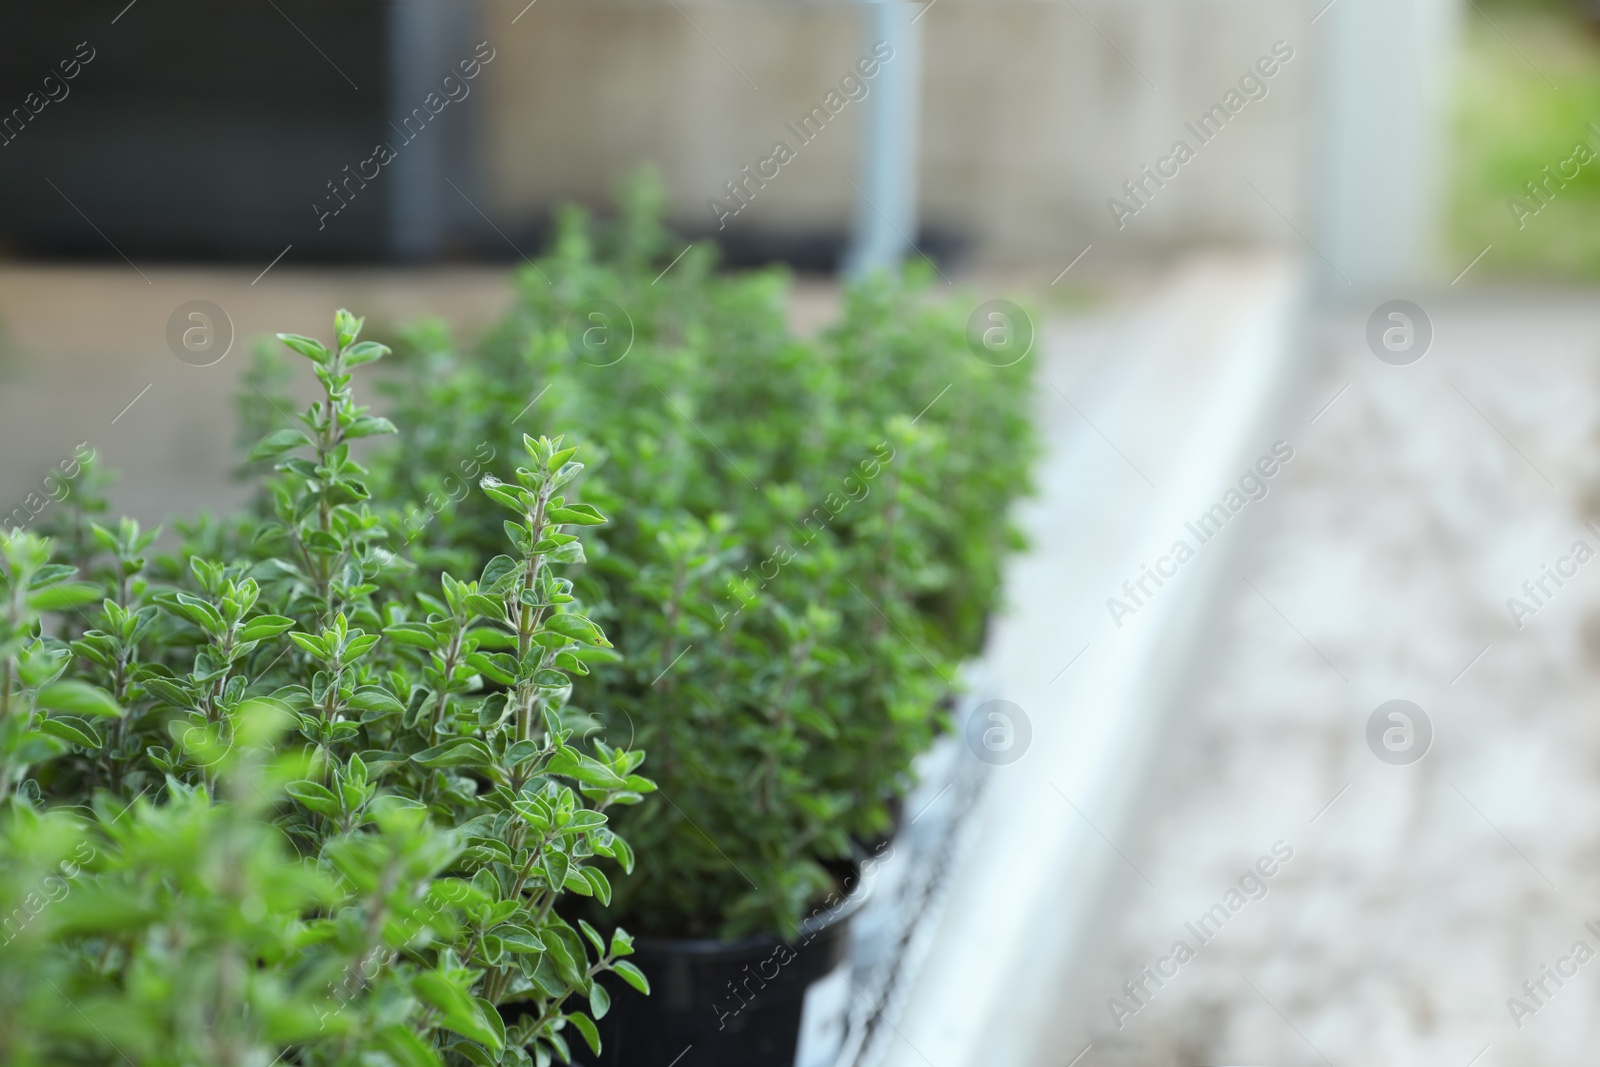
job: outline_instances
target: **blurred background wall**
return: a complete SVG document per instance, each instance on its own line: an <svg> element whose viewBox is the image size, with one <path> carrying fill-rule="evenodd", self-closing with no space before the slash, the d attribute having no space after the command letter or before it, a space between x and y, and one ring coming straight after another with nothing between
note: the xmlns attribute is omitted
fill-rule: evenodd
<svg viewBox="0 0 1600 1067"><path fill-rule="evenodd" d="M1274 206L1298 220L1305 215L1306 111L1314 57L1301 11L1261 0L1187 0L1000 2L941 0L919 19L923 34L921 181L922 228L936 247L955 242L991 262L1072 256L1094 237L1118 233L1123 257L1158 254L1184 244L1273 240L1284 230ZM495 132L486 170L491 200L508 218L532 222L563 199L592 200L630 155L646 155L660 165L674 214L689 231L715 230L716 215L705 206L743 168L769 155L775 139L797 140L784 128L817 104L866 49L861 10L853 5L807 3L722 5L604 4L539 0L540 33L508 35L490 123ZM842 238L850 223L862 108L852 103L727 226L733 242ZM1204 149L1186 129L1280 39L1297 45L1293 61ZM1120 234L1105 203L1182 138L1200 151ZM486 24L504 24L523 5L517 0L487 0ZM1239 180L1250 173L1272 206Z"/></svg>
<svg viewBox="0 0 1600 1067"><path fill-rule="evenodd" d="M687 234L717 233L736 261L779 258L806 268L832 268L851 223L867 102L849 102L805 145L785 128L822 104L870 47L862 5L806 2L705 4L576 0L414 0L222 5L194 0L144 4L118 17L125 0L16 10L0 16L0 106L19 105L81 40L96 53L61 100L31 118L0 167L0 242L17 253L96 254L109 239L129 257L262 259L294 244L292 261L424 259L447 255L511 256L537 241L562 201L608 206L617 175L647 159L659 165L673 218ZM922 47L918 238L936 256L966 251L983 264L1069 257L1099 236L1110 260L1157 257L1183 245L1291 240L1285 218L1305 229L1318 30L1300 8L1258 0L941 0L916 16ZM1229 94L1278 41L1293 56L1206 146L1185 128ZM1120 230L1106 202L1136 181L1183 138L1198 154ZM729 197L725 184L768 157L780 138L797 154L722 231L707 200ZM483 40L494 59L408 143L403 122ZM369 183L347 184L380 140L396 143L396 161ZM318 215L349 200L335 218Z"/></svg>
<svg viewBox="0 0 1600 1067"><path fill-rule="evenodd" d="M848 103L804 146L786 128L824 102L870 45L865 4L803 0L333 0L221 4L203 0L89 0L73 5L13 5L0 12L0 257L206 261L263 266L292 246L283 263L514 260L539 245L559 204L572 200L606 211L619 176L645 160L659 165L674 222L689 236L717 235L735 264L778 260L821 272L836 267L856 213L868 100ZM1094 241L1084 274L1106 265L1162 262L1175 251L1209 244L1279 244L1317 259L1335 285L1350 275L1452 277L1491 244L1482 272L1590 277L1600 271L1600 182L1587 167L1530 221L1508 213L1508 201L1546 166L1561 163L1600 117L1600 58L1591 5L1579 0L1310 0L936 0L914 16L922 47L915 157L920 221L909 236L944 264L1065 263ZM1205 145L1189 130L1281 41L1294 54ZM798 152L723 229L709 205L746 166L758 168L781 138ZM1182 138L1197 152L1159 189L1145 176ZM355 181L380 141L400 146L375 180ZM469 81L459 77L482 43L491 57ZM1124 192L1129 180L1155 190L1144 207ZM1117 226L1112 198L1140 209ZM418 108L427 116L425 134L406 136ZM459 99L442 84L454 72Z"/></svg>

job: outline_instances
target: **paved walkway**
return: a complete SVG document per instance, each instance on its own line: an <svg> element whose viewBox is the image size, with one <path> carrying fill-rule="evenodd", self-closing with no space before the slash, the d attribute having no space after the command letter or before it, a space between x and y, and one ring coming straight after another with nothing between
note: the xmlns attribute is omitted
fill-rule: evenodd
<svg viewBox="0 0 1600 1067"><path fill-rule="evenodd" d="M1593 1063L1600 1039L1600 961L1533 998L1519 988L1546 964L1572 970L1575 941L1600 952L1600 867L1600 674L1581 636L1600 599L1600 558L1581 567L1515 630L1505 602L1555 564L1580 540L1600 551L1600 537L1583 526L1585 486L1596 484L1596 432L1600 422L1600 309L1593 300L1499 301L1459 298L1430 307L1436 334L1430 354L1408 368L1382 364L1364 347L1364 316L1334 318L1323 326L1324 367L1310 376L1289 463L1247 528L1226 534L1248 538L1191 701L1178 709L1137 839L1118 842L1128 859L1121 889L1107 906L1103 950L1068 994L1054 1067L1063 1067L1092 1041L1079 1067L1229 1064L1480 1067ZM1433 724L1432 750L1411 766L1380 762L1364 739L1369 714L1391 698L1415 701ZM1506 999L1517 996L1537 1012L1514 1022ZM1217 903L1225 915L1196 932L1189 927ZM1173 973L1160 987L1140 973L1145 964ZM1197 952L1190 961L1167 960L1180 939ZM1122 984L1143 981L1136 1001Z"/></svg>

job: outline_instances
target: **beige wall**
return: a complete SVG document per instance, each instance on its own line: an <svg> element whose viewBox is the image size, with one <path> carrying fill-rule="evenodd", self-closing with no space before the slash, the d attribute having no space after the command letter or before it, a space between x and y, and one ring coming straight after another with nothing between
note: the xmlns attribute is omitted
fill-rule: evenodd
<svg viewBox="0 0 1600 1067"><path fill-rule="evenodd" d="M1069 258L1091 240L1109 260L1140 258L1201 241L1280 241L1288 231L1277 210L1303 227L1303 167L1317 29L1306 12L1261 0L1039 0L1035 2L938 1L918 23L925 33L920 164L923 224L965 232L988 261ZM703 229L716 221L704 203L743 167L768 156L776 138L796 143L783 125L816 105L867 45L857 5L809 3L718 4L542 0L511 25L527 0L486 0L482 32L498 49L486 107L487 183L495 213L514 223L533 221L567 198L604 207L616 177L646 157L660 165L679 224ZM840 231L849 225L863 105L851 103L729 226ZM1154 163L1180 136L1197 146L1182 125L1216 102L1279 39L1289 40L1296 55L1269 84L1269 96L1250 104L1119 232L1104 204L1145 163Z"/></svg>

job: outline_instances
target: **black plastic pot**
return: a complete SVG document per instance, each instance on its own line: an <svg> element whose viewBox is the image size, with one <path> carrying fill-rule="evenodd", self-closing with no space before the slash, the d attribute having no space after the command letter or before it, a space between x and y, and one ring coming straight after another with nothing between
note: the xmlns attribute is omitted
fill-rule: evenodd
<svg viewBox="0 0 1600 1067"><path fill-rule="evenodd" d="M807 919L793 943L762 935L733 941L639 938L632 959L649 977L652 992L647 998L608 974L601 979L613 999L612 1009L600 1023L603 1050L597 1062L584 1047L575 1060L610 1067L809 1067L814 1063L830 1064L843 1035L851 994L848 970L851 919L862 901L859 894Z"/></svg>

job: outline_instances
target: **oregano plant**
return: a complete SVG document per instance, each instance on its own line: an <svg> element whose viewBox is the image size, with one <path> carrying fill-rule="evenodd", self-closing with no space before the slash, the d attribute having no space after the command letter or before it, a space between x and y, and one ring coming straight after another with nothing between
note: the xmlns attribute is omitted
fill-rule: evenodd
<svg viewBox="0 0 1600 1067"><path fill-rule="evenodd" d="M781 270L718 271L714 247L669 239L662 225L660 186L646 173L625 188L616 221L595 221L576 208L560 213L551 249L516 278L514 308L468 357L434 329L420 339L395 389L397 417L426 426L373 457L373 482L414 497L445 478L483 442L500 440L531 422L582 425L594 462L579 478L585 499L616 518L594 532L593 563L575 577L575 589L622 653L577 681L576 697L610 736L632 737L649 752L667 804L639 805L618 817L639 852L639 872L618 882L613 905L585 909L657 936L791 935L805 914L841 887L841 873L893 830L896 806L913 782L913 761L947 725L945 711L963 659L977 654L998 599L1001 562L1019 543L1007 513L1025 487L1034 446L1028 417L1029 363L997 368L973 355L964 336L969 304L933 299L916 268L846 286L837 323L811 338L789 329L787 278ZM484 562L502 550L494 500L470 496L441 506L417 536L427 552ZM489 467L509 479L503 458Z"/></svg>
<svg viewBox="0 0 1600 1067"><path fill-rule="evenodd" d="M576 495L577 449L556 438L522 436L523 461L505 481L486 476L479 492L509 514L500 528L506 547L468 574L439 572L413 558L401 530L415 500L376 496L351 443L396 430L353 399L354 370L387 355L386 347L360 339L362 320L340 310L331 344L291 333L279 338L309 362L322 394L289 425L267 433L252 451L271 514L179 523L177 551L156 551L158 531L86 517L67 560L54 559L51 541L26 532L0 531L0 1061L11 1063L446 1065L567 1063L578 1041L594 1050L610 998L596 979L607 972L647 992L624 929L605 931L573 915L572 898L611 903L611 875L634 868L634 850L610 825L615 810L641 802L656 786L640 774L644 752L594 737L594 719L570 703L574 678L619 657L567 573L585 562L582 532L609 519Z"/></svg>

